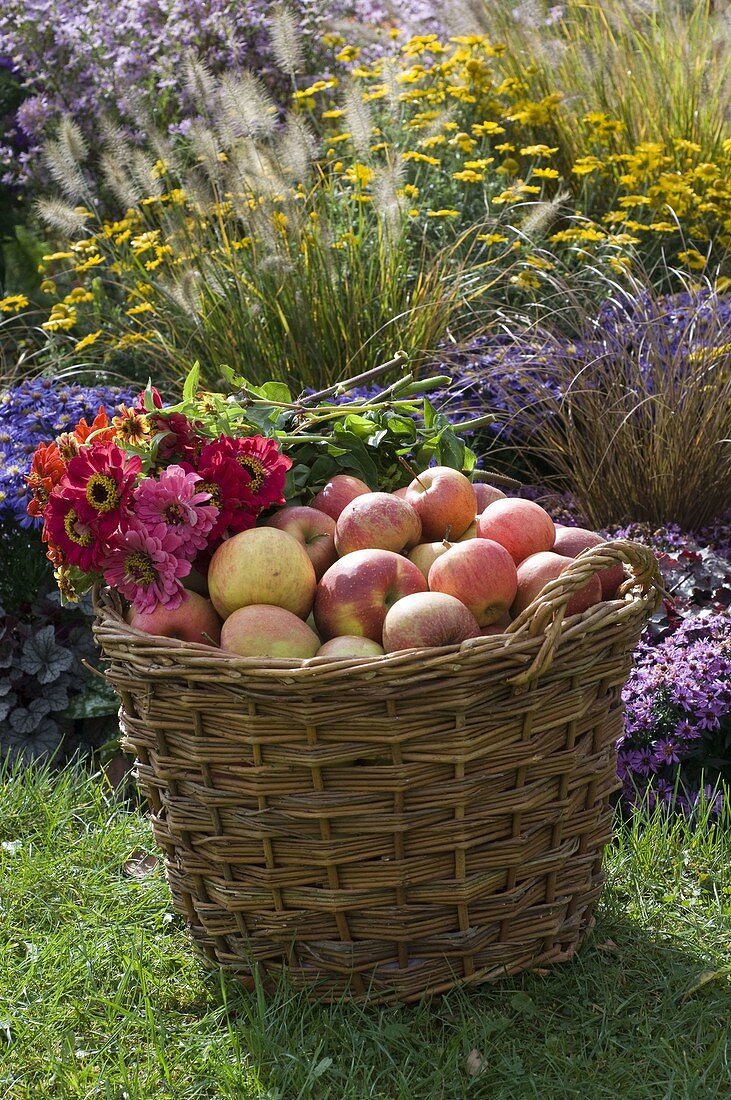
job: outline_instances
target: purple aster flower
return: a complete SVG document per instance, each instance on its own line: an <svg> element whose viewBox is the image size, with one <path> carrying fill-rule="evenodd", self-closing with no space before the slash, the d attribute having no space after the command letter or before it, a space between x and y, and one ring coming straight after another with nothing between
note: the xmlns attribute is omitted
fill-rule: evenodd
<svg viewBox="0 0 731 1100"><path fill-rule="evenodd" d="M656 766L675 764L680 762L677 745L669 741L662 740L657 742L654 747L653 758Z"/></svg>

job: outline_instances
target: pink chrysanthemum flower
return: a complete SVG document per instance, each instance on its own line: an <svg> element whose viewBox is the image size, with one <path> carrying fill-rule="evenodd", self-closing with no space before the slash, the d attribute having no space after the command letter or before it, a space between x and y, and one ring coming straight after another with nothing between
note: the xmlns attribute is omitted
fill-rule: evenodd
<svg viewBox="0 0 731 1100"><path fill-rule="evenodd" d="M134 521L127 530L110 540L109 549L102 563L102 570L106 581L128 599L136 610L145 613L152 612L159 604L172 610L182 603L184 589L179 580L190 572L191 563L180 555L179 539L162 523L146 528L138 521Z"/></svg>
<svg viewBox="0 0 731 1100"><path fill-rule="evenodd" d="M211 503L211 493L203 487L203 480L197 473L185 471L181 466L172 465L160 473L158 479L144 478L134 490L132 507L135 517L146 527L161 524L179 540L178 556L192 560L200 550L205 549L211 531L218 516L218 508Z"/></svg>

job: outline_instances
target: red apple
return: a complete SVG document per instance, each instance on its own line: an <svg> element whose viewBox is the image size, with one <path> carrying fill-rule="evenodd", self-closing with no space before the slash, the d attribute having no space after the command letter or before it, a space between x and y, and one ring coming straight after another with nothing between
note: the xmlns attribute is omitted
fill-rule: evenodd
<svg viewBox="0 0 731 1100"><path fill-rule="evenodd" d="M506 494L499 489L486 483L474 481L473 486L477 500L477 512L480 513L487 507L496 500L506 498Z"/></svg>
<svg viewBox="0 0 731 1100"><path fill-rule="evenodd" d="M315 619L320 635L326 640L345 635L364 636L381 644L384 617L392 604L409 594L426 590L426 582L420 570L406 558L391 551L376 549L356 551L346 555L334 564L325 574L318 585L314 609Z"/></svg>
<svg viewBox="0 0 731 1100"><path fill-rule="evenodd" d="M392 491L392 495L402 499L405 499L409 486L405 486L398 489Z"/></svg>
<svg viewBox="0 0 731 1100"><path fill-rule="evenodd" d="M193 591L186 591L182 602L177 609L169 609L159 605L154 611L144 613L131 608L127 615L129 625L148 634L211 645L220 645L221 621L210 600Z"/></svg>
<svg viewBox="0 0 731 1100"><path fill-rule="evenodd" d="M318 651L317 656L328 656L334 659L350 659L383 655L384 651L382 646L368 638L361 636L338 636L324 643Z"/></svg>
<svg viewBox="0 0 731 1100"><path fill-rule="evenodd" d="M324 512L307 506L290 506L282 509L268 519L264 525L287 532L297 539L303 546L314 567L315 575L318 580L337 558L334 539L335 535L335 520Z"/></svg>
<svg viewBox="0 0 731 1100"><path fill-rule="evenodd" d="M479 634L480 629L474 616L461 601L452 596L439 592L424 592L406 596L391 607L386 616L383 628L383 645L386 653L407 649L445 646L460 643Z"/></svg>
<svg viewBox="0 0 731 1100"><path fill-rule="evenodd" d="M238 655L247 657L298 658L302 659L315 656L320 646L320 639L297 615L278 606L253 604L237 609L226 619L221 632L221 647Z"/></svg>
<svg viewBox="0 0 731 1100"><path fill-rule="evenodd" d="M435 560L451 548L452 543L443 540L427 543L421 543L416 546L408 553L408 558L420 569L426 580L430 569Z"/></svg>
<svg viewBox="0 0 731 1100"><path fill-rule="evenodd" d="M399 552L418 543L421 537L421 523L413 507L404 500L389 493L374 492L357 496L343 509L336 523L335 546L340 557L358 550L371 549L381 549Z"/></svg>
<svg viewBox="0 0 731 1100"><path fill-rule="evenodd" d="M426 541L448 538L456 540L467 530L477 514L477 501L472 483L460 472L452 468L438 466L427 469L409 484L405 498L414 508L422 522L422 538Z"/></svg>
<svg viewBox="0 0 731 1100"><path fill-rule="evenodd" d="M211 599L218 612L224 619L238 608L255 604L266 604L279 606L305 619L312 608L316 584L314 568L302 544L287 532L269 527L260 527L240 532L222 543L215 551L209 567L208 582Z"/></svg>
<svg viewBox="0 0 731 1100"><path fill-rule="evenodd" d="M462 601L475 617L479 626L488 626L502 618L510 607L515 597L517 586L516 567L509 553L503 546L489 539L476 538L453 546L449 551L435 561L430 570L428 580L430 590L446 593Z"/></svg>
<svg viewBox="0 0 731 1100"><path fill-rule="evenodd" d="M337 520L344 507L359 495L372 492L370 487L360 479L351 475L339 474L331 478L319 493L310 501L310 506L325 513L335 520Z"/></svg>
<svg viewBox="0 0 731 1100"><path fill-rule="evenodd" d="M548 513L534 502L517 498L503 498L495 501L487 507L477 519L477 527L478 537L490 539L499 543L509 551L516 565L532 554L552 549L555 537L555 527Z"/></svg>
<svg viewBox="0 0 731 1100"><path fill-rule="evenodd" d="M528 607L544 588L548 582L560 576L571 563L572 559L550 551L533 554L520 563L517 570L518 582L516 597L510 612L516 616ZM586 585L572 595L568 602L566 614L571 615L581 613L602 599L601 585L597 575L593 575Z"/></svg>
<svg viewBox="0 0 731 1100"><path fill-rule="evenodd" d="M553 548L554 552L570 558L578 556L582 551L602 544L605 540L596 533L590 530L556 525L556 536ZM602 590L602 598L606 600L613 599L619 586L624 581L624 568L620 562L598 572Z"/></svg>

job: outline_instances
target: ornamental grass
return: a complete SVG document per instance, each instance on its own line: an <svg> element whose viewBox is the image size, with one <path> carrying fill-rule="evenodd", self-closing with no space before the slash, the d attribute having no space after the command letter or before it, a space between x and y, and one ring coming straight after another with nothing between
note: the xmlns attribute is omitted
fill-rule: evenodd
<svg viewBox="0 0 731 1100"><path fill-rule="evenodd" d="M600 0L566 0L558 6L547 0L524 0L514 5L488 3L483 0L461 0L457 22L479 28L488 38L505 44L504 61L518 79L526 79L526 62L530 63L529 85L534 96L560 93L563 108L557 119L563 153L577 159L586 153L587 128L603 125L598 113L610 116L626 152L640 143L659 143L671 149L676 143L712 162L728 136L728 122L731 109L731 32L726 5L700 0Z"/></svg>
<svg viewBox="0 0 731 1100"><path fill-rule="evenodd" d="M731 301L708 287L671 296L658 295L647 282L607 285L607 301L599 311L571 282L546 279L550 294L533 313L504 309L499 331L483 342L464 366L445 368L453 377L447 409L470 417L489 407L500 419L474 446L487 455L486 463L503 463L558 490L573 492L592 528L639 520L657 525L676 523L685 531L694 531L726 515L731 505Z"/></svg>

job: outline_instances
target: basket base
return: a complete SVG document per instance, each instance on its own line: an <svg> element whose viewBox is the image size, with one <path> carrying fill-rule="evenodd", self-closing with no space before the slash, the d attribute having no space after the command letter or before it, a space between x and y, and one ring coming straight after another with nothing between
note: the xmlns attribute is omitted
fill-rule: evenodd
<svg viewBox="0 0 731 1100"><path fill-rule="evenodd" d="M563 936L546 949L544 941L516 945L515 957L511 963L489 964L468 974L459 974L446 955L440 959L413 959L404 971L394 963L351 972L345 971L340 979L334 978L331 969L323 973L314 965L304 967L272 962L249 962L241 955L222 962L207 944L202 928L191 930L195 947L203 962L213 970L222 970L249 992L262 990L265 996L273 996L279 983L286 980L295 989L304 993L309 1003L355 1003L373 1006L398 1003L413 1004L446 994L455 989L494 983L522 973L536 973L571 961L595 925L592 902L589 910L585 909L579 921L575 918L567 921L561 930ZM428 984L424 981L424 970L428 967L430 972ZM441 971L441 979L434 980L435 970Z"/></svg>

